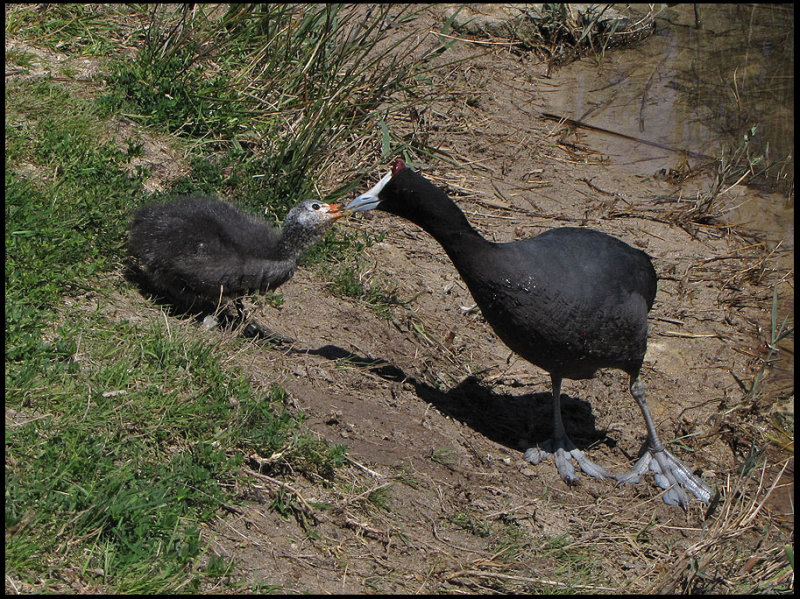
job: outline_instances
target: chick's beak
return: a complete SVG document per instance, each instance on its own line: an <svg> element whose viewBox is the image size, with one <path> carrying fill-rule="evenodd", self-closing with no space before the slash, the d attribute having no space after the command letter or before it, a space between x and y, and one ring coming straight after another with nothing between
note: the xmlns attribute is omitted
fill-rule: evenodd
<svg viewBox="0 0 800 599"><path fill-rule="evenodd" d="M348 204L346 209L352 212L359 212L371 210L377 208L381 201L379 197L380 192L391 179L394 173L389 172L372 188L364 194L359 196Z"/></svg>
<svg viewBox="0 0 800 599"><path fill-rule="evenodd" d="M352 212L349 208L344 208L339 204L333 204L328 204L328 208L327 213L331 220L336 220L343 217L348 216Z"/></svg>

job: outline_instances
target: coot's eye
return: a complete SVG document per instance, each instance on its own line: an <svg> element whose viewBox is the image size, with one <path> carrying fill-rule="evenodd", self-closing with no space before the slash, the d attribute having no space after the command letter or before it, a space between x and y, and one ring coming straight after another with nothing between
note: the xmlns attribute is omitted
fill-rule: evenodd
<svg viewBox="0 0 800 599"><path fill-rule="evenodd" d="M311 205L311 208L314 210L318 210L322 207L321 206L319 203L315 203Z"/></svg>

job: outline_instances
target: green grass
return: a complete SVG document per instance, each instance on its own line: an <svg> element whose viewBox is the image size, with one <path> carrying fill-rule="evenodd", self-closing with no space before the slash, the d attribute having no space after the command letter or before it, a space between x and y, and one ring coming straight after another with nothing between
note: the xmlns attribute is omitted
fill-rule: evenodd
<svg viewBox="0 0 800 599"><path fill-rule="evenodd" d="M9 65L14 65L25 68L31 67L35 61L36 56L32 53L22 50L12 49L6 52L6 63Z"/></svg>
<svg viewBox="0 0 800 599"><path fill-rule="evenodd" d="M62 5L58 4L34 5L18 5L12 10L6 12L5 30L7 35L14 35L49 50L77 56L105 56L110 52L119 50L120 39L124 34L126 20L136 13L125 5L75 4Z"/></svg>
<svg viewBox="0 0 800 599"><path fill-rule="evenodd" d="M450 447L445 446L432 451L430 458L433 461L447 467L452 467L458 464L458 458L454 449Z"/></svg>
<svg viewBox="0 0 800 599"><path fill-rule="evenodd" d="M490 536L492 531L491 526L488 522L482 521L471 514L464 512L460 512L453 517L452 520L454 524L476 536L483 538Z"/></svg>
<svg viewBox="0 0 800 599"><path fill-rule="evenodd" d="M126 168L130 159L138 151L134 145L121 150L113 144L96 142L91 109L82 101L74 101L46 80L38 83L9 84L6 89L6 102L10 107L6 114L6 349L7 380L25 370L38 367L39 358L50 360L49 350L39 336L53 316L53 309L63 295L83 292L91 288L89 277L113 267L119 253L126 225L125 208L141 190L143 170ZM14 168L19 162L36 163L38 176L23 176ZM24 125L19 124L22 112L28 117Z"/></svg>
<svg viewBox="0 0 800 599"><path fill-rule="evenodd" d="M512 563L518 560L530 546L532 541L520 524L519 524L512 518L504 518L500 520L503 524L502 530L498 531L493 540L493 549L496 560L506 563Z"/></svg>
<svg viewBox="0 0 800 599"><path fill-rule="evenodd" d="M408 95L422 63L401 64L390 56L398 41L377 52L390 13L398 18L410 9L385 7L366 22L344 7L269 5L233 8L221 15L201 4L190 14L181 6L14 6L6 12L6 34L36 47L73 56L101 57L95 86L69 80L78 73L75 62L48 66L40 55L16 48L7 55L7 63L27 69L40 62L61 76L7 81L5 152L6 322L6 579L25 592L68 592L87 587L114 593L198 592L205 584L226 585L237 565L210 552L201 527L220 513L220 506L242 501L234 490L250 483L240 473L245 455L283 455L272 471L303 474L316 480L333 478L345 458L343 446L331 447L305 433L300 416L284 410L285 391L277 386L257 387L227 357L244 343L201 333L174 319L132 319L119 312L118 296L137 296L120 275L127 258L124 244L131 211L143 203L182 193L221 195L277 221L299 199L319 196L316 179L361 135L378 135L377 121L398 105L392 95L402 90L410 105L423 97ZM188 176L164 182L164 193L145 192L148 169L134 165L146 143L136 135L179 140L191 171ZM337 231L306 256L301 265L329 272L351 268L346 262L373 239ZM328 198L351 194L361 182L351 169ZM357 291L368 303L390 302L376 286ZM120 120L135 121L137 134L120 139L116 133ZM290 497L283 497L272 508L295 516ZM378 490L368 501L385 508L387 496ZM268 581L256 581L253 590L273 590ZM277 295L265 300L277 306L283 299Z"/></svg>
<svg viewBox="0 0 800 599"><path fill-rule="evenodd" d="M376 235L364 232L354 234L345 230L334 236L330 235L305 255L301 261L301 265L313 268L329 281L327 288L335 296L362 301L379 317L389 320L394 319L394 309L398 306L405 306L414 300L403 300L398 297L396 286L392 287L386 280L369 272L371 265L367 266L361 258L363 250L384 239L385 233Z"/></svg>
<svg viewBox="0 0 800 599"><path fill-rule="evenodd" d="M23 387L7 386L7 404L25 415L21 423L6 428L6 527L14 527L36 510L25 526L26 534L7 537L6 567L19 574L36 569L41 552L60 556L47 570L79 557L70 550L71 545L103 547L103 560L89 560L88 568L103 570L107 588L136 592L159 592L171 589L176 577L182 578L185 568L203 549L196 524L213 518L220 504L238 500L227 491L242 464L242 456L253 451L264 456L289 448L302 456L294 466L332 476L332 459L322 455L318 443L313 458L302 447L316 444L300 431L298 419L283 410L283 392L277 387L262 393L252 388L247 377L220 364L219 349L210 342L154 324L144 331L126 322L112 323L99 314L77 315L59 329L53 347L64 347L58 358ZM192 572L194 587L204 573ZM119 341L138 337L137 345Z"/></svg>
<svg viewBox="0 0 800 599"><path fill-rule="evenodd" d="M372 505L381 510L391 511L391 506L389 501L390 493L390 486L379 486L373 490L368 494L367 499Z"/></svg>
<svg viewBox="0 0 800 599"><path fill-rule="evenodd" d="M108 90L98 100L105 110L122 112L140 124L160 128L176 135L197 140L199 154L216 153L222 168L229 164L233 171L226 182L233 198L283 214L296 202L313 194L315 177L341 158L336 155L360 137L378 136L378 122L387 111L417 104L421 98L406 96L396 108L391 97L409 89L410 77L424 71L427 59L401 62L393 51L410 40L400 39L380 48L378 42L385 37L390 20L404 18L410 7L383 7L369 17L344 5L314 5L298 6L271 4L230 7L226 12L199 5L192 11L163 6L154 10L144 42L131 61L114 63L107 74ZM349 181L331 193L332 198L353 192L358 181Z"/></svg>
<svg viewBox="0 0 800 599"><path fill-rule="evenodd" d="M332 293L341 297L347 297L364 301L378 316L391 320L394 307L405 303L397 297L396 290L387 290L383 284L374 281L362 282L356 269L349 267L343 267L333 274L333 281L328 285Z"/></svg>

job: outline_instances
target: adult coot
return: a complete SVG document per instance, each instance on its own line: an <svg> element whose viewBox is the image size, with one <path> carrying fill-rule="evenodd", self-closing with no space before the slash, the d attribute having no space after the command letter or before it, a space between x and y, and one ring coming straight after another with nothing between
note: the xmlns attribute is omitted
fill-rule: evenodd
<svg viewBox="0 0 800 599"><path fill-rule="evenodd" d="M356 212L377 208L412 221L438 240L459 272L487 321L507 346L527 360L551 373L553 397L553 434L550 440L526 450L525 458L535 464L552 455L561 477L570 485L579 481L571 460L592 477L612 477L604 468L591 462L566 436L560 409L561 379L590 379L599 368L620 368L630 376L630 390L644 416L648 436L644 451L629 473L616 478L621 482L639 482L641 475L652 469L668 504L686 506L685 488L706 503L711 497L710 489L661 444L646 404L644 386L639 376L647 345L647 316L655 297L657 277L648 255L603 232L569 227L554 229L531 238L505 243L489 242L473 229L457 205L439 188L398 160L391 170L376 186L350 203L346 209Z"/></svg>
<svg viewBox="0 0 800 599"><path fill-rule="evenodd" d="M132 219L129 238L129 250L138 260L150 283L156 291L177 304L202 310L213 309L223 303L227 312L232 299L239 319L245 318L240 297L251 292L263 292L276 289L293 275L298 258L325 234L335 220L347 214L339 205L310 200L300 202L286 214L282 230L261 219L244 213L234 205L212 198L188 196L172 202L156 203L138 209ZM280 341L291 341L252 321L245 329L247 335L258 335Z"/></svg>

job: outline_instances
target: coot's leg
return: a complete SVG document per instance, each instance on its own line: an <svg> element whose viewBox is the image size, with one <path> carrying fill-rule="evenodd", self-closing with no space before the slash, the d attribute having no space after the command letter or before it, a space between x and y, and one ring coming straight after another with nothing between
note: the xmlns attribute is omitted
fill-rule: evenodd
<svg viewBox="0 0 800 599"><path fill-rule="evenodd" d="M553 394L553 433L551 438L534 447L530 447L525 452L525 459L534 464L539 464L543 459L552 456L562 479L570 485L579 483L579 478L570 460L574 460L583 472L596 478L614 478L603 467L594 463L586 457L585 453L576 447L566 434L562 420L560 404L560 390L562 378L551 374Z"/></svg>
<svg viewBox="0 0 800 599"><path fill-rule="evenodd" d="M250 319L244 307L243 301L241 297L234 299L234 305L236 309L236 317L239 322L246 324L242 332L243 337L262 339L273 343L282 344L289 344L294 343L295 339L281 335L273 331L254 319Z"/></svg>
<svg viewBox="0 0 800 599"><path fill-rule="evenodd" d="M648 433L647 443L641 456L628 473L617 477L618 483L638 483L642 475L649 470L653 471L657 484L666 491L663 497L665 502L670 505L679 505L686 510L687 499L683 487L702 501L707 503L711 497L711 490L698 478L678 459L665 449L658 437L646 404L644 386L637 374L631 374L631 383L630 390L641 410L644 417Z"/></svg>
<svg viewBox="0 0 800 599"><path fill-rule="evenodd" d="M267 340L273 343L284 344L290 344L296 341L295 339L284 336L271 330L256 320L250 320L247 324L242 333L244 337L250 337Z"/></svg>

